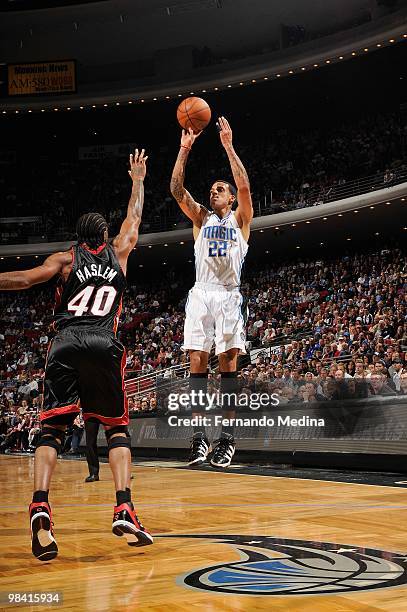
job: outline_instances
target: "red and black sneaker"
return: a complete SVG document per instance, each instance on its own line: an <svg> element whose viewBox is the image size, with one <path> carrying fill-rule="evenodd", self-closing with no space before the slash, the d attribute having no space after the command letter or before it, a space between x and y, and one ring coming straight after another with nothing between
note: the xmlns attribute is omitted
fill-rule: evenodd
<svg viewBox="0 0 407 612"><path fill-rule="evenodd" d="M51 510L49 504L45 502L31 503L29 507L30 520L32 544L32 552L35 557L42 561L48 561L56 557L58 553L58 548L54 536Z"/></svg>
<svg viewBox="0 0 407 612"><path fill-rule="evenodd" d="M112 527L112 533L120 537L125 536L126 539L129 546L143 546L153 544L153 538L149 532L143 526L137 516L131 504L127 503L122 504L114 507L114 513Z"/></svg>

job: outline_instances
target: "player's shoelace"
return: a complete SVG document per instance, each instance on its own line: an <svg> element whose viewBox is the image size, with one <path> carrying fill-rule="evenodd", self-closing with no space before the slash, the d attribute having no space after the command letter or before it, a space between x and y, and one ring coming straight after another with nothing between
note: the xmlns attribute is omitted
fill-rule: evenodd
<svg viewBox="0 0 407 612"><path fill-rule="evenodd" d="M193 437L191 441L190 452L190 456L189 463L201 462L205 461L210 449L208 441L202 437Z"/></svg>

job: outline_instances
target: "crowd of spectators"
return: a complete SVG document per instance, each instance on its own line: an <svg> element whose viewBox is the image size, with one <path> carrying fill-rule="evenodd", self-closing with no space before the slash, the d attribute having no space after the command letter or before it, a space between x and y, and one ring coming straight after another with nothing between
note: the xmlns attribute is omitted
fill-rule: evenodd
<svg viewBox="0 0 407 612"><path fill-rule="evenodd" d="M238 376L242 393L266 391L279 393L281 403L378 395L407 394L407 327L405 293L407 267L405 256L400 249L383 249L374 253L361 253L331 259L272 264L265 270L253 270L247 280L245 291L248 297L249 315L247 330L247 348L252 357L250 365L247 357ZM30 450L38 432L38 413L41 402L42 382L48 343L52 336L50 327L53 300L51 287L44 287L17 294L4 292L0 297L0 305L3 315L0 325L0 449L14 447ZM150 284L129 287L122 312L118 336L127 348L127 378L144 381L146 374L155 373L147 385L135 387L137 394L129 403L131 414L155 414L166 407L155 388L177 376L186 376L187 368L170 366L187 366L187 357L182 351L184 308L187 289L183 281L173 273L158 285ZM217 376L215 368L210 374L210 381L216 381ZM73 449L80 432L72 438Z"/></svg>
<svg viewBox="0 0 407 612"><path fill-rule="evenodd" d="M243 133L238 145L239 153L247 168L251 183L256 214L313 206L345 196L347 183L367 176L371 177L375 188L388 187L407 174L407 126L403 117L396 114L382 114L335 126L304 130L281 129L276 133L266 134L252 143ZM111 225L111 233L116 232L125 214L129 195L129 183L127 172L128 147L120 147L124 157L110 157L94 160L51 159L45 165L41 159L19 160L3 167L4 171L0 180L0 198L6 205L12 217L34 217L32 223L2 224L3 241L14 242L22 235L41 236L68 239L72 238L76 219L83 211L96 210L105 214ZM143 215L142 232L189 227L189 223L179 210L169 191L169 181L175 157L165 144L154 151L154 144L150 144L149 177L145 185L145 209ZM209 151L205 144L197 146L188 164L187 185L198 201L207 204L210 183L220 177L231 178L229 164L220 146ZM50 173L54 179L50 185ZM26 177L25 181L20 180L21 175Z"/></svg>

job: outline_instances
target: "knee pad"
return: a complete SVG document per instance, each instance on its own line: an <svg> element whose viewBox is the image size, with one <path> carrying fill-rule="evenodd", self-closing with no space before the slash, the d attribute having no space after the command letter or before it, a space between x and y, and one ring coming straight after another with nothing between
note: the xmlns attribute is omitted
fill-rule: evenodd
<svg viewBox="0 0 407 612"><path fill-rule="evenodd" d="M37 449L41 446L48 446L54 448L59 455L64 446L65 438L65 431L58 429L53 428L49 426L45 425L41 431L39 440L37 444Z"/></svg>
<svg viewBox="0 0 407 612"><path fill-rule="evenodd" d="M108 452L114 448L122 447L131 449L130 435L126 426L117 426L105 431L105 433L108 445ZM111 437L115 434L119 434L120 432L121 436L117 436Z"/></svg>

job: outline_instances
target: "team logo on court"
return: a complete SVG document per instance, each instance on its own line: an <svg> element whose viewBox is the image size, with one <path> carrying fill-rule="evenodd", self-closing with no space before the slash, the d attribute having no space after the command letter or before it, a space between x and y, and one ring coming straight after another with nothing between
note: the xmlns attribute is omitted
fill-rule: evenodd
<svg viewBox="0 0 407 612"><path fill-rule="evenodd" d="M334 594L399 586L407 583L407 555L379 550L362 548L323 542L282 539L265 536L213 535L179 535L174 537L199 538L209 539L220 544L229 544L241 556L240 560L205 567L178 578L177 582L190 588L220 593L256 595L279 595Z"/></svg>

